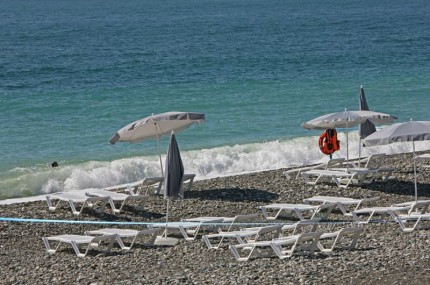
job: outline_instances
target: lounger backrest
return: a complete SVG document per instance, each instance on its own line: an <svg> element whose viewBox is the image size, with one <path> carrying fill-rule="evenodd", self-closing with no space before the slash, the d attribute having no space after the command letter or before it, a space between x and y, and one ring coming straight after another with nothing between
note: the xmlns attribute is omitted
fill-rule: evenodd
<svg viewBox="0 0 430 285"><path fill-rule="evenodd" d="M369 156L365 165L364 164L364 168L373 169L377 169L381 167L382 165L382 158L385 157L385 154L381 154L383 153L379 154L373 154Z"/></svg>
<svg viewBox="0 0 430 285"><path fill-rule="evenodd" d="M344 228L340 230L340 234L338 235L358 235L364 232L364 227L347 227L349 228Z"/></svg>
<svg viewBox="0 0 430 285"><path fill-rule="evenodd" d="M300 235L297 240L296 245L302 250L310 251L308 252L311 254L313 254L317 247L320 237L323 234L320 232L312 232L310 233L306 233L300 234Z"/></svg>
<svg viewBox="0 0 430 285"><path fill-rule="evenodd" d="M298 221L296 224L296 226L293 232L293 234L297 234L301 232L301 233L308 232L316 232L318 225L319 219L312 219L308 220Z"/></svg>
<svg viewBox="0 0 430 285"><path fill-rule="evenodd" d="M345 159L343 158L334 158L336 159L332 159L327 162L326 170L327 169L328 169L336 167L340 167L345 161Z"/></svg>
<svg viewBox="0 0 430 285"><path fill-rule="evenodd" d="M231 231L233 227L238 228L236 227L241 228L247 227L250 225L244 225L240 223L255 221L259 218L258 214L247 214L245 215L239 215L235 216L231 223L229 225L227 229L227 231Z"/></svg>
<svg viewBox="0 0 430 285"><path fill-rule="evenodd" d="M269 234L273 237L271 238L276 238L280 236L282 227L282 225L275 225L271 226L268 226L260 228L256 236L256 240L263 240L262 236ZM264 240L268 240L266 237Z"/></svg>

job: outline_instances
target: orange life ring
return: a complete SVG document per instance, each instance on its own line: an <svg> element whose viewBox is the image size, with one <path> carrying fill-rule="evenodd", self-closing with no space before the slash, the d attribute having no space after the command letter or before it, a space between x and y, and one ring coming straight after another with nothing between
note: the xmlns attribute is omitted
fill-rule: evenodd
<svg viewBox="0 0 430 285"><path fill-rule="evenodd" d="M340 144L338 139L337 138L337 133L335 129L326 129L321 135L319 139L319 145L321 152L327 155L329 155L340 149Z"/></svg>

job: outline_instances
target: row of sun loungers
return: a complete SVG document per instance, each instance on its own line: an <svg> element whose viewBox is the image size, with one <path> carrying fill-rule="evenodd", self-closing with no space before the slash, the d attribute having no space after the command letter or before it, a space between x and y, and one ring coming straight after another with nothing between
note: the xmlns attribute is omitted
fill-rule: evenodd
<svg viewBox="0 0 430 285"><path fill-rule="evenodd" d="M382 166L382 159L386 154L373 154L364 160L356 162L347 162L342 158L328 160L328 162L313 166L293 169L284 171L284 174L288 180L294 175L296 179L302 177L307 184L313 185L324 182L334 182L339 188L346 188L352 185L361 185L371 183L377 178L382 177L384 182L391 176L394 169Z"/></svg>
<svg viewBox="0 0 430 285"><path fill-rule="evenodd" d="M80 215L86 206L88 207L96 209L100 212L104 211L106 204L109 204L114 214L120 213L125 205L137 204L142 210L146 199L153 190L153 194L160 194L162 186L164 180L163 177L148 177L140 181L113 186L102 189L94 188L65 192L57 192L46 196L49 211L55 211L62 202L68 203L74 215ZM183 178L183 183L188 183L188 189L190 191L196 174L185 174ZM117 208L116 204L120 204Z"/></svg>
<svg viewBox="0 0 430 285"><path fill-rule="evenodd" d="M304 219L291 224L269 224L261 226L249 227L253 223L257 224L259 214L241 215L234 217L200 217L185 219L180 222L153 224L151 228L140 231L123 229L100 229L86 232L86 235L61 235L42 238L49 253L55 253L62 243L70 244L78 256L84 257L89 250L97 248L106 243L108 252L116 242L122 250L130 250L138 239L148 238L144 245L153 245L158 235L167 236L167 230L178 230L187 241L195 240L200 234L208 249L217 249L228 245L234 257L239 261L245 261L254 256L262 256L268 254L274 255L282 259L290 257L295 253L306 253L311 255L317 252L331 253L342 238L348 238L350 242L347 248L351 249L355 247L360 236L364 231L363 224L369 223L374 215L387 215L399 224L404 232L413 231L420 220L430 220L430 200L412 201L385 207L370 207L357 209L358 206L365 202L373 202L376 198L357 199L341 197L321 196L317 196L306 199L306 202L318 202L324 205L330 204L343 207L352 205L354 209L349 212L345 210L341 212L354 219L355 226L342 228L335 231L317 230L320 225L326 226L331 223L321 223L321 219ZM87 245L85 252L81 253L79 247L83 244ZM129 245L125 245L123 239L133 239ZM414 225L410 227L405 226L407 221L413 221ZM369 219L363 220L359 219L364 215L369 215ZM57 246L53 249L49 243L57 242ZM327 239L333 242L326 243Z"/></svg>
<svg viewBox="0 0 430 285"><path fill-rule="evenodd" d="M305 204L272 204L259 207L262 209L263 215L267 220L273 220L279 218L281 214L287 212L294 213L300 220L305 221L308 219L315 219L322 220L327 219L333 209L338 208L345 217L351 217L356 224L366 224L373 221L374 216L387 216L393 221L397 222L405 233L415 230L420 221L430 220L430 200L425 200L411 201L395 204L389 206L359 207L365 203L370 203L380 198L378 197L366 198L362 199L358 199L342 197L322 196L315 196L310 198L304 199ZM276 215L272 216L268 214L269 209L275 211ZM303 212L310 212L310 218L305 218ZM407 222L414 222L413 227L407 227ZM325 210L324 214L316 218L316 213L320 213ZM316 202L319 205L309 205ZM367 216L367 219L362 218Z"/></svg>
<svg viewBox="0 0 430 285"><path fill-rule="evenodd" d="M332 252L341 237L350 237L350 243L348 248L354 248L359 237L364 231L363 225L373 222L374 216L387 215L389 219L398 223L402 231L410 232L416 229L421 220L430 220L430 200L411 201L383 207L362 207L367 203L371 203L380 197L358 199L342 197L324 196L316 196L304 199L303 204L286 203L265 205L260 207L265 220L273 221L287 215L297 218L299 220L292 224L269 224L262 226L248 227L259 218L259 214L239 215L235 217L200 217L185 219L179 222L153 224L150 229L140 231L124 229L102 229L85 232L85 235L63 235L44 237L43 241L49 253L55 253L61 244L70 244L78 256L85 257L89 250L98 248L105 243L108 252L116 242L122 250L130 250L139 239L146 237L148 241L143 245L153 245L158 235L165 236L174 231L178 232L188 241L196 240L201 235L203 241L209 249L216 249L228 245L234 257L239 261L245 261L254 256L274 255L282 259L290 257L296 253L306 253L312 255L317 252L328 253ZM142 207L148 192L147 186L155 188L155 192L161 188L162 178L154 178L135 183L120 185L106 189L96 189L83 193L71 192L57 193L47 196L48 207L51 211L55 210L60 202L68 202L74 215L79 215L85 206L97 208L103 212L105 205L109 204L114 213L119 213L127 202L137 202ZM328 232L317 229L321 221L327 220L334 209L339 209L344 216L352 219L352 226ZM123 239L132 239L131 244L125 245ZM85 252L81 252L81 245L87 245ZM322 171L343 171L338 168L331 170L319 170ZM348 176L339 175L335 179L341 179ZM334 240L332 244L327 245L326 240ZM55 248L50 247L53 242L58 243ZM307 169L300 174L315 171ZM194 176L189 177L191 186ZM75 206L75 202L81 204L80 208ZM408 222L412 222L413 226L408 226ZM309 228L304 233L302 228ZM118 208L115 203L121 203Z"/></svg>

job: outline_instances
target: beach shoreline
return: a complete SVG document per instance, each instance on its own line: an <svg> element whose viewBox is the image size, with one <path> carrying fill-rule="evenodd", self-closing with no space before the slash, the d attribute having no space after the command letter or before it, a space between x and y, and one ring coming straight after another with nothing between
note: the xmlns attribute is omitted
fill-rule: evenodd
<svg viewBox="0 0 430 285"><path fill-rule="evenodd" d="M137 246L126 254L116 248L106 256L95 251L85 258L79 258L67 247L52 256L46 253L41 237L67 233L72 234L82 234L87 230L103 227L97 225L74 223L38 223L1 221L0 226L0 264L3 272L0 284L63 284L230 284L325 284L424 284L430 282L430 272L429 229L420 229L408 234L402 232L395 222L365 224L365 233L359 238L357 250L337 250L331 254L318 254L314 257L297 255L285 260L274 258L255 258L247 262L236 262L228 248L209 251L200 238L194 241L179 240L179 244L173 247L149 247ZM380 196L375 205L385 206L414 199L412 153L386 156L384 164L394 168L394 178L384 182L377 181L365 186L341 189L331 184L307 185L301 180L287 180L282 173L285 169L274 170L196 181L191 191L186 192L183 200L172 201L169 216L170 221L199 216L233 216L239 214L261 213L258 207L272 203L302 203L303 199L316 195L328 195L358 198ZM165 222L166 201L158 196L150 196L143 211L128 206L125 212L118 215L100 214L86 209L78 218L72 215L67 205L53 212L49 212L44 201L0 205L0 217L81 221L144 222ZM418 168L418 198L423 200L430 199L430 173L425 168ZM334 219L349 226L351 221L337 213ZM286 219L274 222L286 223ZM136 229L142 226L128 226ZM116 225L122 228L127 226Z"/></svg>

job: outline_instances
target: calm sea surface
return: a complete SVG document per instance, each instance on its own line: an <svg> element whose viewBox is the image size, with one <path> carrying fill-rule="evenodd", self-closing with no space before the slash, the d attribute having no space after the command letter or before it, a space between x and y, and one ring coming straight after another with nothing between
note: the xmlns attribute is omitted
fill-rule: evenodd
<svg viewBox="0 0 430 285"><path fill-rule="evenodd" d="M370 0L359 1L261 0L218 0L150 1L140 0L118 1L49 0L43 1L18 0L0 2L0 198L32 195L63 190L110 186L160 174L156 142L150 141L136 144L120 143L109 145L107 141L118 129L132 121L152 114L170 111L205 112L207 122L190 128L176 135L187 173L196 173L199 179L312 163L327 159L317 148L318 131L308 131L300 127L301 123L326 113L358 109L359 87L363 84L370 109L396 115L400 121L414 120L429 120L430 84L430 1ZM344 131L349 131L349 156L356 157L358 153L357 129L339 130L342 148L336 156L346 156ZM383 148L363 149L364 154L381 151L392 152L410 151L409 144L394 144ZM161 141L162 156L166 152L168 137ZM417 149L430 149L430 143L420 143ZM56 160L61 165L54 170L48 166Z"/></svg>

